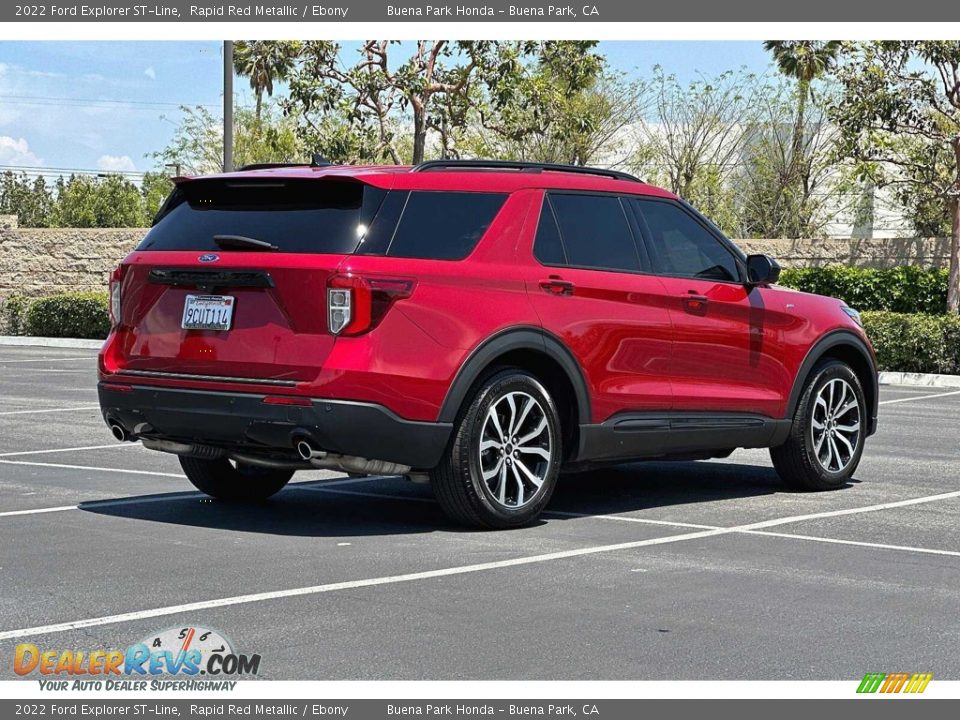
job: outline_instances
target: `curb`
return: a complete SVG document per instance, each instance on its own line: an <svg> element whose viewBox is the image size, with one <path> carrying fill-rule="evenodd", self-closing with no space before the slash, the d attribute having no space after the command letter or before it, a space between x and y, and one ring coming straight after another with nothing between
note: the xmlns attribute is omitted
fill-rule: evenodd
<svg viewBox="0 0 960 720"><path fill-rule="evenodd" d="M61 348L88 349L99 350L103 344L103 340L99 340L68 338L50 338L30 336L4 336L0 335L0 346L29 346L38 347Z"/></svg>
<svg viewBox="0 0 960 720"><path fill-rule="evenodd" d="M882 385L897 385L950 388L960 388L960 375L951 375L905 372L880 372L878 382ZM99 350L103 343L102 340L67 338L49 338L30 336L0 336L0 346L24 346Z"/></svg>
<svg viewBox="0 0 960 720"><path fill-rule="evenodd" d="M943 388L960 388L960 375L951 375L905 372L880 372L879 377L880 385L898 385Z"/></svg>

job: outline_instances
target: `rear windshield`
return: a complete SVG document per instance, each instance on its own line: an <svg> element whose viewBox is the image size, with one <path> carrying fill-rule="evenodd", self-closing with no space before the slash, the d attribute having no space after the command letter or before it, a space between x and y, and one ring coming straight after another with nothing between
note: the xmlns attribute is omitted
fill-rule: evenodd
<svg viewBox="0 0 960 720"><path fill-rule="evenodd" d="M220 250L213 237L219 235L237 235L264 241L276 246L280 252L349 254L355 250L375 216L386 192L357 182L340 180L235 180L197 180L178 186L137 250Z"/></svg>

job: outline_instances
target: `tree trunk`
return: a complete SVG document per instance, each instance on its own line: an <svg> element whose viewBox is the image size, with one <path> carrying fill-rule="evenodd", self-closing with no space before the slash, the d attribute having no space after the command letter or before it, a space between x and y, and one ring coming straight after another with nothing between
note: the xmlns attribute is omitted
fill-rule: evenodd
<svg viewBox="0 0 960 720"><path fill-rule="evenodd" d="M791 155L789 165L789 187L792 187L799 177L800 166L803 149L803 140L805 120L805 112L807 100L809 93L809 82L801 80L797 83L799 96L791 146Z"/></svg>
<svg viewBox="0 0 960 720"><path fill-rule="evenodd" d="M412 164L415 165L422 163L424 159L427 132L425 112L421 109L414 108L414 138Z"/></svg>
<svg viewBox="0 0 960 720"><path fill-rule="evenodd" d="M951 239L947 302L947 313L960 313L960 197L954 196L951 201L952 228Z"/></svg>
<svg viewBox="0 0 960 720"><path fill-rule="evenodd" d="M262 105L263 90L259 89L255 92L256 97L255 116L256 121L256 125L258 129L261 123Z"/></svg>

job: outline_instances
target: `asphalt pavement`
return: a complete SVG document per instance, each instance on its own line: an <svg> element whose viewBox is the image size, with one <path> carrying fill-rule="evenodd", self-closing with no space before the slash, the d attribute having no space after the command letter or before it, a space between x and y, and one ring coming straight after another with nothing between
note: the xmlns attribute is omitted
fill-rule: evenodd
<svg viewBox="0 0 960 720"><path fill-rule="evenodd" d="M193 491L174 457L113 440L97 409L94 350L0 346L0 679L13 679L13 646L25 642L52 649L123 648L166 627L190 626L218 629L239 651L262 654L260 677L272 679L560 679L779 679L854 680L869 672L932 672L937 679L960 679L960 390L883 386L879 433L870 439L853 483L832 493L791 493L781 487L765 451L736 451L727 461L640 463L563 477L547 514L533 527L499 533L462 530L447 521L426 487L397 478L352 479L329 472L303 472L273 500L252 507L220 503Z"/></svg>

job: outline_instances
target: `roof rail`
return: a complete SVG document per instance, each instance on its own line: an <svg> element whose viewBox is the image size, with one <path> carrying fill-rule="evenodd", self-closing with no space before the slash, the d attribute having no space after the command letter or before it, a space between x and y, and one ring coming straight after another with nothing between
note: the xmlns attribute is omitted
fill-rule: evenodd
<svg viewBox="0 0 960 720"><path fill-rule="evenodd" d="M583 166L549 163L526 162L521 161L483 160L436 160L423 162L412 168L410 172L421 172L437 170L472 169L509 169L530 172L552 171L603 176L615 179L637 182L642 182L639 178L621 171Z"/></svg>

